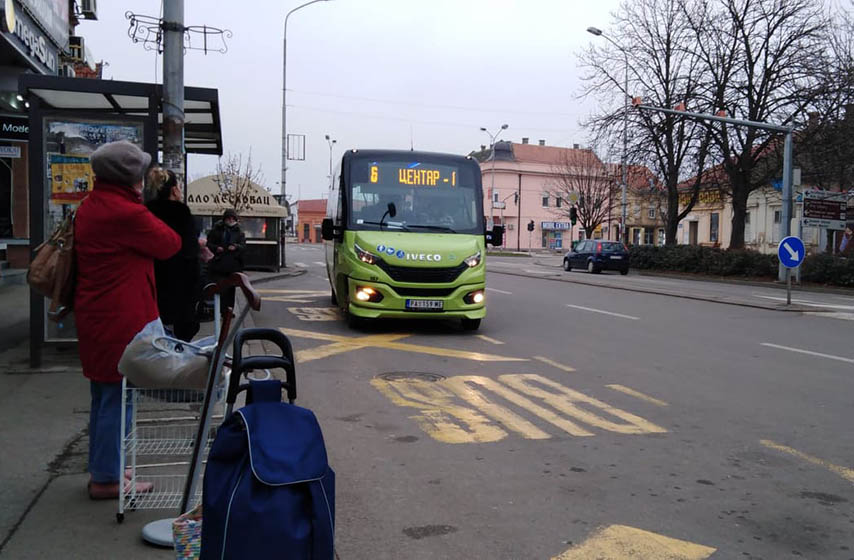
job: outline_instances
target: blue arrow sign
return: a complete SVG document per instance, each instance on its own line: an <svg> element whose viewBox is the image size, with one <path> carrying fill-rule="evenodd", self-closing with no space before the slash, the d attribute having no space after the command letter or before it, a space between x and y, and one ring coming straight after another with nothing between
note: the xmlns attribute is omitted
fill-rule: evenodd
<svg viewBox="0 0 854 560"><path fill-rule="evenodd" d="M781 240L778 246L778 258L782 265L787 268L797 268L803 261L805 257L805 248L804 244L800 238L793 236L788 236Z"/></svg>

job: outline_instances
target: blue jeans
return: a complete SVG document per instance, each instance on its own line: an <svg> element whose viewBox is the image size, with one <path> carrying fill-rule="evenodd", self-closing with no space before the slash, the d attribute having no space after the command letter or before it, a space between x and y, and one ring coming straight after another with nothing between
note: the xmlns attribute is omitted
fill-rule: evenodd
<svg viewBox="0 0 854 560"><path fill-rule="evenodd" d="M122 383L106 383L90 381L91 404L89 428L89 470L93 482L100 483L116 483L124 477L120 471L121 435ZM129 431L131 419L132 408L128 405L126 413L126 427Z"/></svg>

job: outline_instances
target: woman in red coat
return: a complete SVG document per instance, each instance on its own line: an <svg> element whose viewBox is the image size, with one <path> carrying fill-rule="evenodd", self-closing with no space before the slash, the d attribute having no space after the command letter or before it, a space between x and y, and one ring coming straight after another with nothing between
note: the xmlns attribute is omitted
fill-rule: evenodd
<svg viewBox="0 0 854 560"><path fill-rule="evenodd" d="M90 380L91 390L89 469L90 475L89 494L92 499L116 498L119 494L121 434L121 377L116 367L126 346L145 325L158 317L153 259L168 259L181 248L181 239L174 231L152 214L142 203L143 178L152 158L129 141L106 143L91 154L91 163L95 178L94 190L82 203L75 217L75 245L77 264L77 279L74 305L83 373ZM138 491L150 490L150 484L140 484Z"/></svg>

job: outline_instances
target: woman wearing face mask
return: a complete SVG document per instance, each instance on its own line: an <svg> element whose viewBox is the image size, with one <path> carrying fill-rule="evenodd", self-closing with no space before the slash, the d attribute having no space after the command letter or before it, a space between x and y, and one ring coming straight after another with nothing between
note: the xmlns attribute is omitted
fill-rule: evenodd
<svg viewBox="0 0 854 560"><path fill-rule="evenodd" d="M182 186L176 175L172 171L154 167L148 174L148 191L151 199L146 205L151 212L165 223L181 237L181 250L169 259L155 261L155 274L159 314L165 327L171 330L176 338L189 342L199 330L200 326L196 316L196 307L200 293L200 273L198 231L188 206L183 201Z"/></svg>
<svg viewBox="0 0 854 560"><path fill-rule="evenodd" d="M158 317L157 299L154 276L154 260L171 258L181 247L181 238L142 204L143 178L152 157L127 140L104 144L91 154L90 161L95 177L94 189L82 203L75 217L75 255L77 267L74 307L83 375L90 380L91 405L89 427L89 496L93 499L116 499L119 494L119 482L125 477L120 473L122 377L116 368L126 346L145 325ZM137 482L135 491L140 492L152 491L151 483Z"/></svg>
<svg viewBox="0 0 854 560"><path fill-rule="evenodd" d="M238 224L238 217L236 211L229 208L223 214L223 220L216 223L207 235L207 246L213 254L213 258L208 264L211 280L215 282L230 275L231 273L244 271L243 256L245 248L245 236ZM226 307L234 308L235 288L231 287L221 295L221 310L224 314Z"/></svg>

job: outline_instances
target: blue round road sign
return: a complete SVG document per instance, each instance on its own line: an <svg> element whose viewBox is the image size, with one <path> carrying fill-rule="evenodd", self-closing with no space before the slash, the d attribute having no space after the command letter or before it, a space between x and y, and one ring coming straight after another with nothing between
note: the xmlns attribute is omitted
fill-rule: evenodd
<svg viewBox="0 0 854 560"><path fill-rule="evenodd" d="M801 239L795 236L788 236L781 240L778 246L778 258L782 265L787 268L796 268L802 263L805 257L805 247Z"/></svg>

